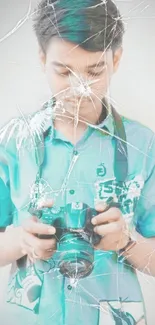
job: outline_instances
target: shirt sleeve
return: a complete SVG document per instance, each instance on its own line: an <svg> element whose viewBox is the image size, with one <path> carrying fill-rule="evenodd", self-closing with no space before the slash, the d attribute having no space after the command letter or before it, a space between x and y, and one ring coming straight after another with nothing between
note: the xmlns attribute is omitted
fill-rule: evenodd
<svg viewBox="0 0 155 325"><path fill-rule="evenodd" d="M151 146L150 146L146 156L146 163L145 168L147 175L147 179L145 180L143 190L142 190L140 198L136 208L135 219L136 229L142 236L147 237L155 237L155 137L153 137L153 141L151 141Z"/></svg>
<svg viewBox="0 0 155 325"><path fill-rule="evenodd" d="M9 168L9 158L11 154L9 151L9 147L8 149L6 145L5 147L5 137L2 142L1 140L0 143L0 231L3 231L3 228L5 228L13 223L13 218L14 206L11 199L10 183Z"/></svg>
<svg viewBox="0 0 155 325"><path fill-rule="evenodd" d="M11 200L9 188L4 182L1 177L0 179L0 229L6 228L7 226L11 225L13 220L12 221L13 211L13 205Z"/></svg>

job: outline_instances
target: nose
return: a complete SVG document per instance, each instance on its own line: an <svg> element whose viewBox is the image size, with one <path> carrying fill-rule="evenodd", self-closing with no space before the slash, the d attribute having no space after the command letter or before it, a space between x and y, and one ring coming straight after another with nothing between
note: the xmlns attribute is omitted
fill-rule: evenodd
<svg viewBox="0 0 155 325"><path fill-rule="evenodd" d="M76 96L77 100L79 98L81 98L81 96L85 98L89 97L91 93L91 89L89 85L89 82L87 81L82 80L78 80L78 83L76 79L76 83L72 83L71 86L71 91L75 98Z"/></svg>
<svg viewBox="0 0 155 325"><path fill-rule="evenodd" d="M76 94L84 97L89 97L91 93L91 89L89 85L87 84L89 83L84 83L86 84L81 84L77 87L76 87L75 91L78 93Z"/></svg>

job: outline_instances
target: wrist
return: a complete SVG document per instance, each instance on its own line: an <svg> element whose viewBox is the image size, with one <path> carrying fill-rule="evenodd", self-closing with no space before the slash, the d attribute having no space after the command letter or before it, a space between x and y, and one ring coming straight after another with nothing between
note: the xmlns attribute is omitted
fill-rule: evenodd
<svg viewBox="0 0 155 325"><path fill-rule="evenodd" d="M118 261L121 263L125 262L123 261L127 259L128 259L129 253L130 255L130 250L132 250L132 248L136 245L136 241L133 241L132 239L130 240L129 240L128 244L122 249L118 251L117 250L118 257Z"/></svg>
<svg viewBox="0 0 155 325"><path fill-rule="evenodd" d="M9 264L17 260L23 256L24 256L23 251L22 253L21 240L22 228L20 227L16 227L12 226L7 228L5 232L5 233L1 234L3 235L3 239L2 237L0 245L2 247L2 251L1 262L5 265Z"/></svg>
<svg viewBox="0 0 155 325"><path fill-rule="evenodd" d="M120 261L124 260L125 257L126 259L126 254L131 251L133 247L137 244L137 239L136 232L137 231L133 230L129 232L129 235L127 244L121 249L117 251L118 256L120 260Z"/></svg>
<svg viewBox="0 0 155 325"><path fill-rule="evenodd" d="M137 242L130 237L129 238L128 243L121 249L117 251L119 252L117 252L120 258L123 254L125 254L126 253L135 246Z"/></svg>

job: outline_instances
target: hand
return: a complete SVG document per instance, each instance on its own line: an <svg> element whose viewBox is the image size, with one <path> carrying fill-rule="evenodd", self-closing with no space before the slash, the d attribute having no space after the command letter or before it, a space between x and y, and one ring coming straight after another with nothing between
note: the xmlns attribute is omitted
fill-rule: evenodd
<svg viewBox="0 0 155 325"><path fill-rule="evenodd" d="M22 252L24 255L28 255L31 261L34 261L36 257L36 259L41 259L45 260L51 258L51 257L54 253L56 249L56 240L55 238L49 239L41 239L35 235L54 235L56 231L56 229L52 226L50 226L46 224L41 223L37 217L33 216L23 222L21 229L21 242L20 244ZM52 207L54 201L50 201L45 203L39 208L44 207Z"/></svg>
<svg viewBox="0 0 155 325"><path fill-rule="evenodd" d="M96 211L101 212L101 213L96 216L92 219L92 224L95 225L94 231L103 237L98 245L93 248L106 251L117 251L125 247L129 241L130 235L125 221L120 210L117 208L113 207L106 211L104 211L106 208L105 204L99 204L95 206Z"/></svg>

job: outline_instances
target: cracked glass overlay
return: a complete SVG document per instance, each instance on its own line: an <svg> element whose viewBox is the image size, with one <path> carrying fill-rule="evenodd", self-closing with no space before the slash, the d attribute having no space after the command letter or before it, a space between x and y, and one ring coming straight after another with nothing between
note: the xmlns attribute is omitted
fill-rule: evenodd
<svg viewBox="0 0 155 325"><path fill-rule="evenodd" d="M3 142L3 138L7 139L6 146L12 138L13 134L16 133L16 146L20 154L27 144L28 138L30 146L29 151L36 147L35 139L40 142L42 148L42 135L47 129L51 122L51 115L55 119L62 121L65 114L67 114L67 108L64 104L64 99L69 98L75 98L74 132L74 141L76 141L77 126L80 121L88 126L92 124L85 120L84 121L79 118L79 110L82 100L89 98L93 105L95 111L95 105L92 98L92 88L94 84L98 82L99 77L94 74L93 78L89 78L83 81L83 77L78 75L68 67L66 67L70 74L74 76L76 80L76 85L72 84L72 79L70 79L70 87L69 87L54 96L59 98L53 106L51 98L48 101L48 105L45 110L42 110L33 115L25 115L22 108L17 105L17 109L19 117L13 119L5 126L3 126L0 132L0 142ZM69 167L60 189L56 191L52 187L48 182L48 180L41 177L39 181L39 196L42 201L51 196L65 195L67 183L77 161L81 157L77 156L74 156L70 163ZM131 7L126 17L122 17L126 28L130 19L135 19L136 20L147 17L147 11L152 6L152 15L148 17L154 21L155 17L155 8L153 2L147 0L135 2L131 0ZM34 14L33 7L36 7L36 2L34 5L33 1L29 1L28 4L26 14L18 21L16 25L3 36L0 37L0 42L2 44L21 28L27 21L32 19ZM76 289L76 294L82 290L88 295L92 294L87 291L77 279L70 278L70 285ZM127 142L127 145L133 149L144 155L146 160L150 155L150 151L151 151L154 139L152 139L147 153L145 153L131 143ZM131 196L140 196L139 188L134 188L135 184L131 184ZM33 197L36 188L34 182L30 188L30 201L28 204L33 201ZM109 92L106 96L107 101L113 105L117 104ZM145 277L144 272L139 275L145 279L142 281L151 281L152 289L154 286L154 279ZM107 312L109 305L105 301L100 307L103 311ZM137 324L142 325L144 324L141 318L141 314L137 307L140 316L137 316L137 322L132 324ZM94 295L94 306L98 307L98 300ZM136 14L134 18L130 18L130 14L135 11ZM129 214L129 222L132 221L133 213ZM49 3L48 6L54 10L54 5ZM106 0L97 5L98 6L105 4L106 6ZM118 1L116 4L124 3L125 7L125 1ZM86 143L84 145L80 154L84 152ZM98 130L102 131L101 127L94 127ZM107 131L103 131L108 135L113 135ZM105 53L104 51L99 60L100 61ZM149 272L149 266L146 265L147 272ZM115 304L111 307L118 308ZM77 101L76 96L81 98ZM102 319L99 323L104 324ZM154 255L154 250L150 258ZM100 252L101 256L105 252ZM109 108L108 114L111 113ZM50 272L53 266L51 268L47 273ZM57 25L53 26L57 29ZM102 69L106 69L105 65ZM94 92L93 96L97 96ZM72 50L76 49L77 45ZM126 308L126 305L121 308ZM151 322L147 324L152 325ZM59 36L59 30L57 30ZM120 318L120 315L116 317ZM89 185L89 183L84 185ZM123 324L128 324L127 322Z"/></svg>

